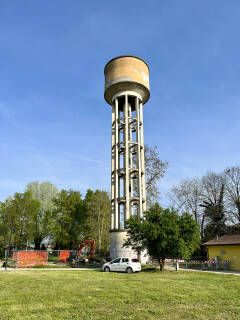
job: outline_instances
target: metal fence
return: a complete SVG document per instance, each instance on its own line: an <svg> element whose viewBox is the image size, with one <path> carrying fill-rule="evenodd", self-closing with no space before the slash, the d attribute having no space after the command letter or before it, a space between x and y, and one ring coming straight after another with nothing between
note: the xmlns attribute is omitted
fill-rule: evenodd
<svg viewBox="0 0 240 320"><path fill-rule="evenodd" d="M165 260L165 265L167 269L175 269L178 267L184 269L208 270L215 270L219 271L223 270L226 271L231 269L231 261L227 260L222 261L218 260L208 260L199 258L197 259L192 259L194 258L189 259L169 258ZM155 267L158 267L158 260L155 258L150 260L150 264Z"/></svg>

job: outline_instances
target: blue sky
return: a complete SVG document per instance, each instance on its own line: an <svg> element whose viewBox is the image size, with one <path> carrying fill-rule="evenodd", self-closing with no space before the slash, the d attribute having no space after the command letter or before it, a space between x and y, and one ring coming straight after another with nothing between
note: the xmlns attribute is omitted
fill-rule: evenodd
<svg viewBox="0 0 240 320"><path fill-rule="evenodd" d="M22 192L26 183L37 180L53 182L57 187L78 189L84 194L87 188L110 190L110 174L111 110L104 100L103 95L104 80L103 71L105 64L113 57L124 54L136 55L146 60L150 67L151 98L144 108L144 124L145 142L152 146L157 145L162 159L169 161L169 168L165 177L159 185L163 205L168 205L167 192L182 179L204 175L209 170L220 171L227 166L240 164L240 44L239 40L240 26L240 1L209 0L107 1L54 0L48 1L13 0L0 2L0 202L15 192Z"/></svg>

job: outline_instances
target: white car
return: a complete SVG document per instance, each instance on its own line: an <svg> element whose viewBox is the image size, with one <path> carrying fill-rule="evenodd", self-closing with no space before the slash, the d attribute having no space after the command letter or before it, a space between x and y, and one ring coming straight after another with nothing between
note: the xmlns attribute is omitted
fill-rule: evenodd
<svg viewBox="0 0 240 320"><path fill-rule="evenodd" d="M114 271L132 273L141 271L141 265L138 259L124 258L118 258L106 263L102 266L102 270L106 272Z"/></svg>

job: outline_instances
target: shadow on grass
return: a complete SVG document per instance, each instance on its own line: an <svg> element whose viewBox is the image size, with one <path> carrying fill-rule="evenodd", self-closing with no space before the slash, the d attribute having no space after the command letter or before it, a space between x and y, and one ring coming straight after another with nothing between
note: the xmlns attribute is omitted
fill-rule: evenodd
<svg viewBox="0 0 240 320"><path fill-rule="evenodd" d="M100 266L96 265L78 265L76 266L72 266L70 267L75 268L82 269L80 268L94 270L98 270L102 267L99 265Z"/></svg>
<svg viewBox="0 0 240 320"><path fill-rule="evenodd" d="M41 269L51 269L66 268L71 268L71 266L67 265L35 265L37 266L32 266L28 268Z"/></svg>
<svg viewBox="0 0 240 320"><path fill-rule="evenodd" d="M149 267L147 268L142 268L142 270L140 271L145 272L153 272L151 273L156 272L161 272L159 268L155 267Z"/></svg>

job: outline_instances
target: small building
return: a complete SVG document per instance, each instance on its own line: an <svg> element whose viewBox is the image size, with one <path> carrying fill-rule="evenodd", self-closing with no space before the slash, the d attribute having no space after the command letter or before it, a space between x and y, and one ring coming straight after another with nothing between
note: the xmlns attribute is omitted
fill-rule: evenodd
<svg viewBox="0 0 240 320"><path fill-rule="evenodd" d="M225 235L207 242L203 243L203 246L207 247L208 251L208 258L209 260L213 260L213 258L217 256L220 262L220 263L224 263L224 261L231 261L229 265L229 269L231 270L240 271L240 234L232 234L228 235Z"/></svg>

